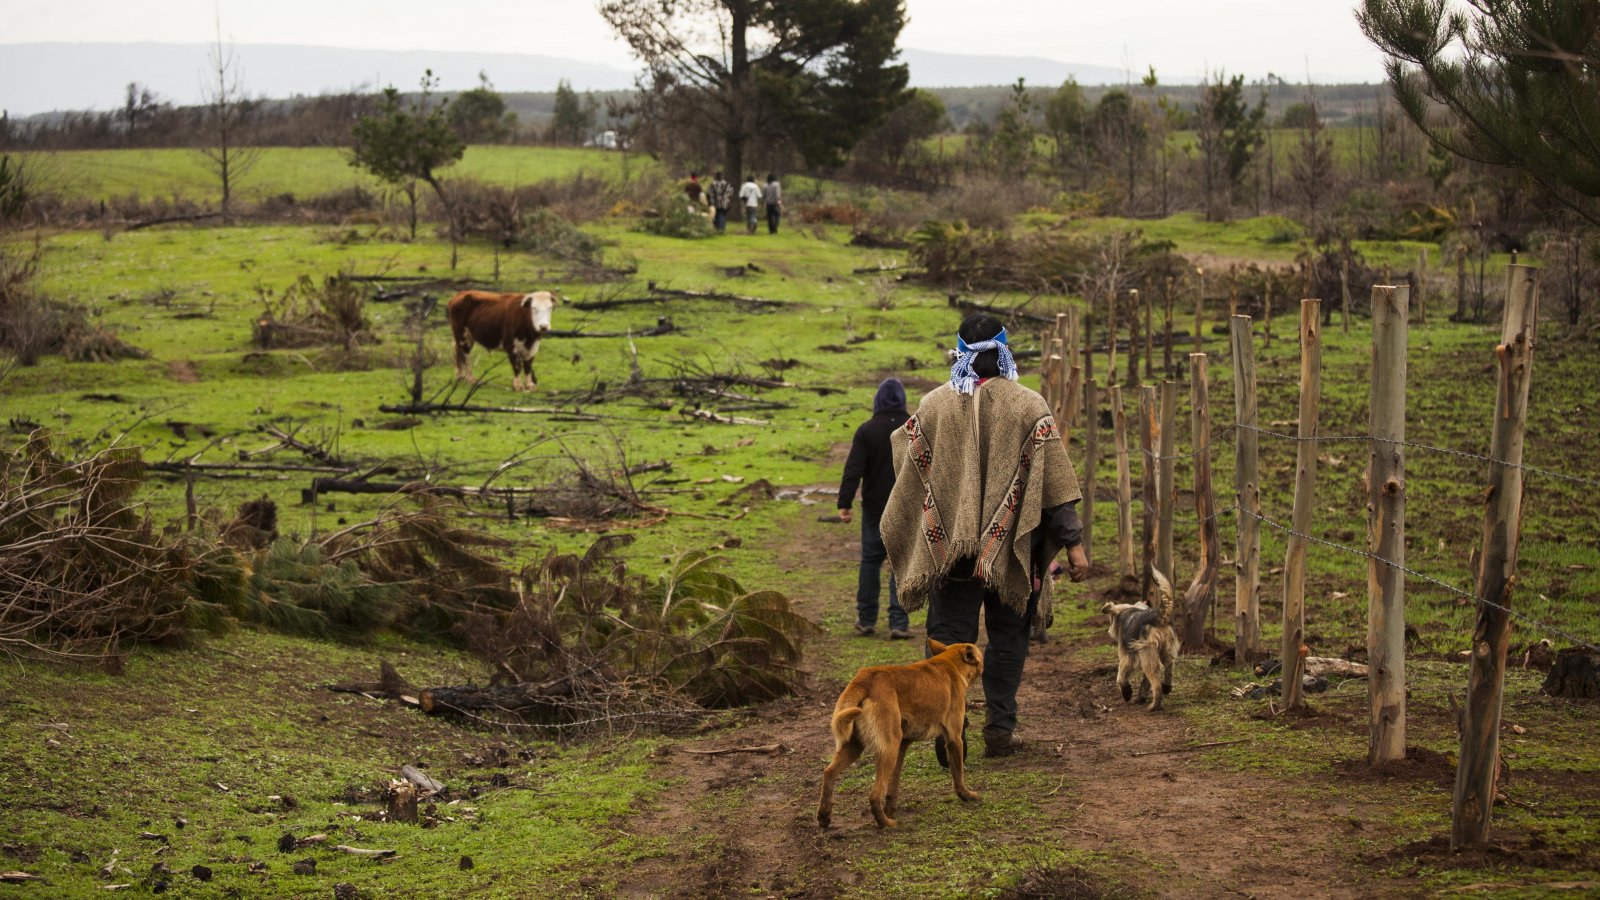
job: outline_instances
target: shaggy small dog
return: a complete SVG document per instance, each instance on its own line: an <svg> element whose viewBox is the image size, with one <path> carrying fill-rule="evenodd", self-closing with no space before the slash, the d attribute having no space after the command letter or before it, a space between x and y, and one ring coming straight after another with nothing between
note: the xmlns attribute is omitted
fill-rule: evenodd
<svg viewBox="0 0 1600 900"><path fill-rule="evenodd" d="M1136 663L1144 677L1138 697L1143 701L1147 686L1152 698L1148 708L1152 711L1161 709L1164 695L1171 693L1173 670L1179 647L1179 640L1171 621L1175 605L1172 588L1167 578L1159 570L1151 570L1159 591L1158 606L1153 609L1142 601L1135 604L1105 604L1100 611L1110 616L1108 633L1116 643L1118 654L1117 682L1125 702L1133 701L1133 689L1130 682Z"/></svg>
<svg viewBox="0 0 1600 900"><path fill-rule="evenodd" d="M870 808L879 828L894 827L901 772L908 747L917 740L944 739L955 793L964 801L976 801L980 796L966 787L963 769L965 746L962 734L969 685L983 670L982 650L970 643L943 644L930 638L927 643L934 656L905 665L865 667L859 670L838 699L829 725L836 742L835 755L823 774L817 820L824 829L830 826L835 785L839 776L867 750L876 756L876 776L869 797Z"/></svg>

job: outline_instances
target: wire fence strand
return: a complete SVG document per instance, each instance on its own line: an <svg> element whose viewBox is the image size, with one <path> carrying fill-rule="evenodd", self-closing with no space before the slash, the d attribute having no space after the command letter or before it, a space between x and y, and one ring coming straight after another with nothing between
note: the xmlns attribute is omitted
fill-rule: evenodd
<svg viewBox="0 0 1600 900"><path fill-rule="evenodd" d="M1495 603L1436 578L1365 550L1331 541L1297 531L1260 514L1234 507L1236 511L1249 516L1278 531L1347 553L1392 566L1410 576L1443 589L1450 593L1502 611L1535 628L1561 637L1577 645L1590 649L1600 649L1596 642L1577 636L1506 606Z"/></svg>

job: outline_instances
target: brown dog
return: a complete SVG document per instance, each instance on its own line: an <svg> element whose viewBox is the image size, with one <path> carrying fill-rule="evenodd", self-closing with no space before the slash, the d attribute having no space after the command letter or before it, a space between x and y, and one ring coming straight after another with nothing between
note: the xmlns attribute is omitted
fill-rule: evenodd
<svg viewBox="0 0 1600 900"><path fill-rule="evenodd" d="M900 777L908 747L913 741L943 738L948 749L949 768L957 796L967 802L980 797L965 786L963 774L964 751L963 728L968 686L983 670L983 655L977 646L966 642L947 645L928 639L935 656L905 665L867 667L860 669L839 697L830 723L837 749L823 776L817 819L822 828L829 827L835 783L841 774L869 748L876 756L876 777L868 800L878 827L893 827Z"/></svg>
<svg viewBox="0 0 1600 900"><path fill-rule="evenodd" d="M1154 712L1162 707L1164 695L1171 693L1173 671L1179 648L1179 640L1172 623L1175 603L1171 584L1159 570L1151 570L1159 592L1158 606L1153 609L1143 602L1135 604L1105 604L1100 611L1110 616L1108 633L1116 643L1118 658L1117 684L1126 703L1133 699L1132 679L1137 669L1142 670L1144 679L1139 688L1139 699L1144 700L1147 685L1152 698L1149 709Z"/></svg>

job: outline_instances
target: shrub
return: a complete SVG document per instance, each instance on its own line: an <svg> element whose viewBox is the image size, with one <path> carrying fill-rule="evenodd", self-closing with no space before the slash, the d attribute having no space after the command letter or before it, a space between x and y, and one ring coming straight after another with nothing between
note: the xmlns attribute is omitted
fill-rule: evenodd
<svg viewBox="0 0 1600 900"><path fill-rule="evenodd" d="M30 251L21 251L14 245L0 244L0 349L12 355L23 365L34 365L46 354L59 352L70 360L103 362L123 358L142 358L148 356L145 351L121 341L115 333L92 324L82 309L41 296L34 291L33 283L42 253L42 245L37 240Z"/></svg>
<svg viewBox="0 0 1600 900"><path fill-rule="evenodd" d="M669 237L692 239L710 237L714 232L711 223L699 208L692 204L679 192L674 191L659 197L654 207L646 211L640 222L639 230L651 234Z"/></svg>
<svg viewBox="0 0 1600 900"><path fill-rule="evenodd" d="M365 316L365 291L345 275L326 276L320 286L308 275L303 275L276 297L264 287L257 287L264 309L253 325L252 343L264 349L294 348L316 346L336 346L353 351L359 343L376 342Z"/></svg>

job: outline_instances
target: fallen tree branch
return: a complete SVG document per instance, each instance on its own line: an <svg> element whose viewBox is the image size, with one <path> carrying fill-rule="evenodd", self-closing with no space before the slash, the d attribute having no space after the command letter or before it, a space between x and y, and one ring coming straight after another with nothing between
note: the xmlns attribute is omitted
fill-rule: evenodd
<svg viewBox="0 0 1600 900"><path fill-rule="evenodd" d="M340 844L333 845L332 849L357 856L378 859L395 858L398 854L398 850L381 850L358 848Z"/></svg>
<svg viewBox="0 0 1600 900"><path fill-rule="evenodd" d="M683 747L677 748L680 752L706 756L717 756L730 754L751 753L774 756L790 753L792 749L782 742L764 745L713 749L706 750Z"/></svg>
<svg viewBox="0 0 1600 900"><path fill-rule="evenodd" d="M379 410L386 413L409 414L432 414L450 412L523 414L560 416L585 421L600 421L607 418L616 418L549 407L492 406L484 405L422 402L405 404L388 404L380 405Z"/></svg>

